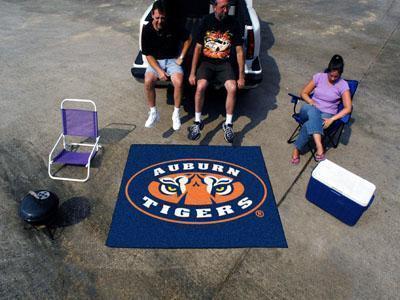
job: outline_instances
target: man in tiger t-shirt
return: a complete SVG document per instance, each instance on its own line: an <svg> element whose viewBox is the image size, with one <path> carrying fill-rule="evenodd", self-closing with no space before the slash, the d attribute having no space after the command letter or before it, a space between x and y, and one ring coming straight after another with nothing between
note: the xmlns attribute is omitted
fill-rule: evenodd
<svg viewBox="0 0 400 300"><path fill-rule="evenodd" d="M244 75L244 55L242 46L243 42L240 32L238 23L234 17L228 15L230 6L228 0L215 0L213 7L215 11L202 19L199 29L193 56L191 71L189 81L191 85L197 84L195 96L195 119L194 123L189 129L189 139L194 140L199 138L204 125L201 119L201 114L204 102L205 91L210 81L215 80L225 86L227 92L226 105L226 120L223 124L224 137L227 142L232 143L234 138L234 134L232 122L236 98L236 94L237 88L241 89L245 86ZM238 80L232 67L232 57L233 50L236 50L236 58L238 65Z"/></svg>

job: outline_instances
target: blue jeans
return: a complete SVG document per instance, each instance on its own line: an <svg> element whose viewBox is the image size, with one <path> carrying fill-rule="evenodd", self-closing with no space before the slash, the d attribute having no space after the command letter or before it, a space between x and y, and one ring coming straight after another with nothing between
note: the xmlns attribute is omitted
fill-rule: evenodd
<svg viewBox="0 0 400 300"><path fill-rule="evenodd" d="M163 69L168 75L169 76L173 75L175 73L182 73L183 75L183 70L181 66L177 64L176 63L176 59L174 58L170 58L172 59L163 59L157 60L158 63L161 69ZM159 76L157 72L149 65L148 66L145 73L150 72L156 75L157 78Z"/></svg>
<svg viewBox="0 0 400 300"><path fill-rule="evenodd" d="M294 144L297 149L301 150L307 143L311 135L318 133L319 134L323 135L323 118L329 118L333 116L333 114L327 113L322 112L314 106L308 104L304 104L301 109L299 113L300 118L304 122L301 128L298 136Z"/></svg>

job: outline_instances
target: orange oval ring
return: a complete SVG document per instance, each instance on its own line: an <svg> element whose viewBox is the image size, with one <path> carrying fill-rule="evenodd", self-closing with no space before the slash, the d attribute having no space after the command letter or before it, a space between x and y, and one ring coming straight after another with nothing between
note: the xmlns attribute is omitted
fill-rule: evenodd
<svg viewBox="0 0 400 300"><path fill-rule="evenodd" d="M149 166L141 170L133 175L127 182L125 190L125 194L128 200L136 209L145 214L151 217L162 220L168 222L184 224L191 225L202 225L213 224L231 221L237 219L241 218L253 212L259 208L264 202L267 196L267 189L265 184L258 175L257 175L252 171L244 167L228 162L216 160L195 158L195 159L188 158L184 159L173 160L157 163ZM157 216L150 213L142 209L133 202L128 193L128 188L132 180L140 174L145 171L158 165L172 163L170 162L191 161L203 161L218 162L237 167L246 171L251 174L259 180L262 185L264 189L264 193L262 199L258 205L251 210L243 214L227 219L215 221L199 222L200 223L194 222L173 220Z"/></svg>

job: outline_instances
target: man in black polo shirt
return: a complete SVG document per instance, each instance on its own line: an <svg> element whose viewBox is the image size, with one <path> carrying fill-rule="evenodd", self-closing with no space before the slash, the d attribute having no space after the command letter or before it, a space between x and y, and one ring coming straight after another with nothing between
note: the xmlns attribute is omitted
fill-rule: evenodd
<svg viewBox="0 0 400 300"><path fill-rule="evenodd" d="M226 120L223 124L224 137L227 142L233 143L234 135L232 122L236 98L236 90L244 87L244 62L243 43L239 28L238 22L233 17L228 15L229 7L229 0L215 0L213 7L215 12L203 18L200 24L193 57L191 71L189 81L191 85L195 85L197 80L197 86L195 96L195 122L189 129L189 139L194 140L198 139L204 125L201 119L201 113L204 101L204 94L210 80L216 80L224 85L227 91L226 106ZM236 59L238 63L239 72L237 81L230 59L233 49L236 49ZM196 75L196 68L201 57L201 62Z"/></svg>
<svg viewBox="0 0 400 300"><path fill-rule="evenodd" d="M189 47L191 42L191 38L189 34L185 29L175 30L171 27L167 26L165 8L161 1L157 1L153 4L152 11L152 21L144 26L142 34L142 53L145 55L149 65L146 70L144 83L147 100L150 110L148 118L145 124L147 128L153 127L159 120L159 114L156 108L156 102L155 83L158 79L164 81L171 79L174 89L174 111L172 115L173 129L178 130L181 126L179 111L182 97L183 75L183 70L181 65ZM178 51L183 41L183 46L181 52Z"/></svg>

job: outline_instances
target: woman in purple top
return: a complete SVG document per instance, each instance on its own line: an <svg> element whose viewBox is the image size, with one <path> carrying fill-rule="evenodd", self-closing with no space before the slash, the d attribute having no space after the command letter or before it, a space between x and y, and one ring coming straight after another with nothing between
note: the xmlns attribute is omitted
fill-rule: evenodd
<svg viewBox="0 0 400 300"><path fill-rule="evenodd" d="M295 148L293 149L291 163L297 165L300 161L300 151L312 135L316 146L316 153L315 157L318 162L325 159L324 149L322 143L323 130L329 127L334 121L339 119L351 112L351 98L348 83L341 78L344 66L343 58L339 55L334 55L330 62L326 73L318 73L314 75L312 80L304 87L301 93L301 97L307 103L302 106L299 115L305 121L294 144ZM342 100L344 108L338 113L338 105Z"/></svg>

